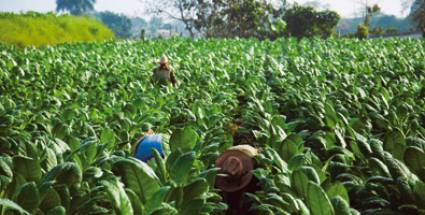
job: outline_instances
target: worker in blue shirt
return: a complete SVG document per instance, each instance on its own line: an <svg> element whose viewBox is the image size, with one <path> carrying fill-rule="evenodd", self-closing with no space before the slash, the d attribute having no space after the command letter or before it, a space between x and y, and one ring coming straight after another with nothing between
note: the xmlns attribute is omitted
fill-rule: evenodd
<svg viewBox="0 0 425 215"><path fill-rule="evenodd" d="M163 149L161 143L161 136L157 134L156 135L152 129L150 124L145 124L142 126L142 130L144 133L143 137L142 137L133 145L133 149L132 149L134 157L144 162L146 162L154 157L152 150L152 149L156 149L163 158L164 154Z"/></svg>

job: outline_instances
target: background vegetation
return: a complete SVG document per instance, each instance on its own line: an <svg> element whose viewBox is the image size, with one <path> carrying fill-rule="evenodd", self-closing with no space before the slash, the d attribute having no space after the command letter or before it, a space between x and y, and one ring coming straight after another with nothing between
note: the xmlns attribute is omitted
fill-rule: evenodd
<svg viewBox="0 0 425 215"><path fill-rule="evenodd" d="M223 215L227 206L214 187L215 168L214 162L220 152L229 146L242 141L250 141L263 152L257 159L258 167L254 172L261 186L261 191L242 197L253 205L250 210L255 214L280 215L425 215L425 60L425 40L401 39L378 39L361 41L352 39L279 39L274 41L251 39L221 39L195 40L174 38L169 40L149 40L141 42L114 41L103 43L66 44L43 49L30 48L0 47L0 181L0 210L3 215L18 214L129 215L133 214L152 215ZM159 156L147 164L135 160L130 153L131 146L140 136L140 127L146 122L151 123L159 134L163 134L165 159ZM179 80L178 88L159 88L148 81L159 55L168 54ZM242 118L241 138L233 140L229 126L235 117Z"/></svg>
<svg viewBox="0 0 425 215"><path fill-rule="evenodd" d="M34 45L35 46L40 46L70 42L97 41L102 41L112 39L114 36L113 32L100 22L95 20L95 19L83 16L56 15L52 13L44 14L31 12L24 14L0 13L0 42L22 46Z"/></svg>

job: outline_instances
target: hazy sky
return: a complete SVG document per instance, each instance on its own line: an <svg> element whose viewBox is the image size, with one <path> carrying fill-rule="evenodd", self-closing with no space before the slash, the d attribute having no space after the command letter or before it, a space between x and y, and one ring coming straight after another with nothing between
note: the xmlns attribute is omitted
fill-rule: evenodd
<svg viewBox="0 0 425 215"><path fill-rule="evenodd" d="M56 6L55 0L0 0L0 11L4 11L15 12L32 10L41 12L54 11ZM98 0L94 8L99 11L107 10L120 13L123 13L130 16L143 16L144 6L139 0ZM366 0L320 0L321 4L330 8L336 11L345 17L352 17L354 14L359 12L359 2ZM408 10L403 12L401 2L404 0L368 0L371 3L378 3L384 13L391 14L398 16L403 16L407 14ZM313 1L311 0L289 0L290 3L295 1L301 4Z"/></svg>

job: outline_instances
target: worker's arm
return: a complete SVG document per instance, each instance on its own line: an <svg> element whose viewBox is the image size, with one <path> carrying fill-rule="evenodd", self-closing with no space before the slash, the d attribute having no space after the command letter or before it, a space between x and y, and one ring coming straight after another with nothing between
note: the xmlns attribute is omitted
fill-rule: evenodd
<svg viewBox="0 0 425 215"><path fill-rule="evenodd" d="M170 78L171 82L173 85L174 86L175 86L177 82L174 71L171 69L170 74Z"/></svg>
<svg viewBox="0 0 425 215"><path fill-rule="evenodd" d="M137 142L136 142L132 145L131 150L132 154L135 154L135 152L137 148L138 145L140 144L144 137L144 134L142 137L137 140Z"/></svg>

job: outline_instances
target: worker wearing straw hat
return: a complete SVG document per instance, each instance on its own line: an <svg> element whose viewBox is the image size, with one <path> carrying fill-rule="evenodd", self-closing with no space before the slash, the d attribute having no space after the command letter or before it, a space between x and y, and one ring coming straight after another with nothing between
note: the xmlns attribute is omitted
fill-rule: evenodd
<svg viewBox="0 0 425 215"><path fill-rule="evenodd" d="M218 157L215 163L216 166L219 170L216 180L216 187L221 190L224 201L228 204L229 208L226 214L248 214L249 206L241 204L242 199L244 193L248 192L252 193L259 190L258 180L252 174L255 164L254 157L258 155L258 150L250 145L238 145L229 148Z"/></svg>
<svg viewBox="0 0 425 215"><path fill-rule="evenodd" d="M167 56L163 56L160 58L159 65L159 66L153 70L153 72L152 79L154 83L161 85L167 85L171 83L174 87L177 83L175 73L168 63L168 59Z"/></svg>

